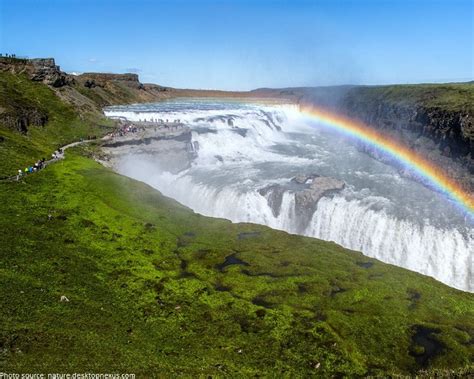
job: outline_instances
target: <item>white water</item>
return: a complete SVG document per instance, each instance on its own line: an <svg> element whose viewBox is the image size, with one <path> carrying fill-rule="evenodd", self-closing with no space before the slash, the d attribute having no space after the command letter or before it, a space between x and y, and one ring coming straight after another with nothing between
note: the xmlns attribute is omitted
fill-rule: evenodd
<svg viewBox="0 0 474 379"><path fill-rule="evenodd" d="M294 108L247 105L232 102L187 100L135 106L109 108L106 112L109 116L121 116L132 120L157 119L180 119L193 129L193 140L199 143L198 155L191 168L175 175L159 170L152 156L124 156L117 167L120 172L148 183L164 193L204 215L226 218L234 222L254 222L290 232L303 234L335 242L386 262L432 276L448 285L468 291L474 291L473 275L474 225L450 200L418 183L401 176L396 169L379 162L360 152L347 141L309 122L298 114ZM294 193L284 192L279 215L275 216L266 199L257 191L270 184L286 183L298 173L315 173L346 181L346 188L339 194L321 199L309 223L302 230L296 221Z"/></svg>

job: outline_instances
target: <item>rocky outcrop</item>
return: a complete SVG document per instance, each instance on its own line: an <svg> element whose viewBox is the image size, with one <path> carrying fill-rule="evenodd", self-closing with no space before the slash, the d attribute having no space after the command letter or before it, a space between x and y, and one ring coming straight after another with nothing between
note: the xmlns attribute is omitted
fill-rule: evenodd
<svg viewBox="0 0 474 379"><path fill-rule="evenodd" d="M0 120L2 124L11 129L15 129L24 134L28 132L29 127L33 125L36 126L44 127L48 121L48 117L47 113L35 108L21 108L14 112L5 112L0 113Z"/></svg>
<svg viewBox="0 0 474 379"><path fill-rule="evenodd" d="M292 178L287 184L273 184L258 190L259 194L265 197L269 206L272 210L273 216L278 217L281 211L282 202L284 193L287 192L294 194L295 202L295 212L297 216L300 231L302 232L309 222L317 208L317 204L322 197L331 195L342 190L345 186L344 182L334 178L328 177L323 177L316 174L300 174Z"/></svg>
<svg viewBox="0 0 474 379"><path fill-rule="evenodd" d="M342 190L345 186L345 182L329 177L312 177L308 177L308 178L305 184L309 182L309 188L304 189L295 193L295 210L302 228L306 226L309 222L317 207L318 202L323 196L327 196Z"/></svg>
<svg viewBox="0 0 474 379"><path fill-rule="evenodd" d="M65 102L73 106L84 117L94 114L101 117L103 107L111 105L158 101L173 96L173 89L153 84L144 84L140 82L137 74L131 73L120 74L102 73L86 73L79 75L70 75L62 71L52 58L45 58L25 59L6 57L0 57L0 72L9 72L16 75L21 74L26 75L30 80L46 84ZM25 119L33 119L28 117Z"/></svg>
<svg viewBox="0 0 474 379"><path fill-rule="evenodd" d="M287 190L284 186L278 184L274 184L263 188L258 190L259 194L267 198L267 202L273 213L274 217L278 217L280 213L281 209L282 201L284 192Z"/></svg>
<svg viewBox="0 0 474 379"><path fill-rule="evenodd" d="M460 109L452 110L406 102L387 102L382 99L370 99L370 101L354 101L355 94L344 98L338 109L351 117L356 118L373 127L379 128L389 133L393 132L404 139L411 141L418 137L423 136L433 140L442 154L451 158L461 160L463 164L472 164L472 154L474 147L474 114L467 109Z"/></svg>
<svg viewBox="0 0 474 379"><path fill-rule="evenodd" d="M61 71L59 66L55 64L55 60L52 58L20 59L0 57L0 71L8 71L17 74L25 73L31 80L41 82L53 87L57 88L74 83L73 77Z"/></svg>
<svg viewBox="0 0 474 379"><path fill-rule="evenodd" d="M84 73L76 77L78 81L82 85L87 88L92 88L99 87L104 88L111 82L117 82L125 85L132 88L143 90L144 86L139 80L138 74L128 73L123 74L101 73Z"/></svg>
<svg viewBox="0 0 474 379"><path fill-rule="evenodd" d="M474 112L469 104L452 107L435 105L428 101L413 101L388 99L383 96L368 95L357 98L357 94L365 94L360 90L353 89L338 103L338 111L352 118L357 119L374 128L380 129L384 134L417 152L437 166L442 167L446 174L459 183L468 191L474 191L474 181L472 175L474 171ZM366 145L364 149L371 150ZM367 152L377 154L376 152L369 151Z"/></svg>
<svg viewBox="0 0 474 379"><path fill-rule="evenodd" d="M53 58L46 58L44 59L40 58L38 59L32 59L28 62L30 62L33 68L32 72L30 74L30 78L34 81L40 81L44 83L53 87L61 87L68 84L72 84L74 81L73 77L70 76L61 71L59 66L56 65Z"/></svg>

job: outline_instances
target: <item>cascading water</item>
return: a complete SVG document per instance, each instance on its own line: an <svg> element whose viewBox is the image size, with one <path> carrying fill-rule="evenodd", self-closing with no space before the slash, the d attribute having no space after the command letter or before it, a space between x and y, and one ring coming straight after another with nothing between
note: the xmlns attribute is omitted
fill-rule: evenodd
<svg viewBox="0 0 474 379"><path fill-rule="evenodd" d="M433 277L451 286L468 291L474 291L473 268L474 225L445 197L402 175L393 167L385 164L360 151L348 141L302 118L294 107L286 106L254 105L218 100L178 100L154 104L113 107L106 109L107 116L124 117L132 121L164 119L179 119L191 128L193 145L198 151L189 168L175 175L162 169L164 163L157 164L157 158L150 154L124 154L115 166L119 172L150 184L166 195L172 197L201 214L229 219L234 222L255 222L279 229L332 241L388 263L407 268ZM342 191L324 196L317 201L314 212L302 223L295 201L296 189L291 179L300 174L309 175L315 174L344 181L346 185ZM273 202L262 189L270 187L280 189Z"/></svg>

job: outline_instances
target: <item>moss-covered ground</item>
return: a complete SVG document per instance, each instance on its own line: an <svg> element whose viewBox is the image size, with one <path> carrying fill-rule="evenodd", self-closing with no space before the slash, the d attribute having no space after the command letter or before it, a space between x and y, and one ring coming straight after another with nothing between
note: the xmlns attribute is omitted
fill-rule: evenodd
<svg viewBox="0 0 474 379"><path fill-rule="evenodd" d="M144 374L208 375L238 373L243 375L266 374L321 375L356 375L416 372L423 368L466 368L473 359L474 299L472 295L451 289L429 278L373 260L330 243L286 234L262 226L232 223L198 215L161 195L146 185L118 175L75 152L67 154L66 159L20 182L2 183L0 192L2 208L1 228L0 305L0 366L9 371L100 371L105 369ZM63 294L69 301L59 301Z"/></svg>
<svg viewBox="0 0 474 379"><path fill-rule="evenodd" d="M97 147L91 146L66 151L66 158L18 182L0 181L0 369L4 372L134 372L138 377L169 376L199 377L204 376L338 377L383 376L418 372L471 375L474 356L474 296L448 287L430 278L368 258L332 243L293 235L250 224L237 224L197 215L142 183L120 176L96 163L89 156ZM80 119L45 86L29 82L20 76L9 78L0 95L1 107L31 101L48 112L50 123L44 127L31 127L25 136L0 125L0 169L7 174L60 144L86 133L101 133L100 124ZM13 104L5 96L19 96Z"/></svg>

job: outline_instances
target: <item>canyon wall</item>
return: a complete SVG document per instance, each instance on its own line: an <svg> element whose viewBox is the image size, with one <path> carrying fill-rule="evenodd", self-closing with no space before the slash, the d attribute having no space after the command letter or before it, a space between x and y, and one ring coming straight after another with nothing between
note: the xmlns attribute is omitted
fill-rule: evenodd
<svg viewBox="0 0 474 379"><path fill-rule="evenodd" d="M445 170L448 175L460 183L469 191L474 191L474 82L467 83L431 84L375 86L342 86L309 88L261 89L254 91L255 95L264 96L277 96L302 104L311 104L346 116L360 121L372 127L380 130L391 138L409 147Z"/></svg>

